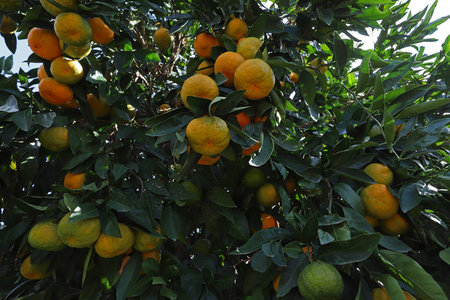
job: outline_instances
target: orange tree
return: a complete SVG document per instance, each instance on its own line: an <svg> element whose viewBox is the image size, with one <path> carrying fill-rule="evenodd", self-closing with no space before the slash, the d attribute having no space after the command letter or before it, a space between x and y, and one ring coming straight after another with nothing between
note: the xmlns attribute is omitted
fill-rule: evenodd
<svg viewBox="0 0 450 300"><path fill-rule="evenodd" d="M371 291L382 287L392 299L404 299L406 292L418 299L449 299L449 234L450 196L449 147L450 37L437 54L426 54L421 45L447 18L430 21L437 3L412 16L406 3L386 0L242 1L164 1L16 0L0 2L0 16L19 24L16 35L5 29L1 36L11 53L0 56L0 293L2 299L303 299L319 299L315 291L326 292L322 281L311 280L303 269L314 261L324 261L338 282L324 281L340 288L332 291L335 299L371 299ZM247 63L243 72L236 60L237 85L225 84L233 74L213 72L216 59L224 52L235 52L258 63ZM52 61L61 56L77 60L83 69L81 77L66 84L57 81L52 74ZM194 95L186 87L182 102L180 90L206 59L208 85L220 92L209 98L211 89ZM28 38L35 51L27 60L33 68L11 73L17 40ZM359 197L365 186L371 186L366 198L386 193L396 209L386 217L382 214L364 214L379 209ZM377 182L363 170L370 163L379 163L392 170L394 181L389 187ZM364 46L354 34L368 34L372 29L380 33L372 49ZM76 189L67 188L63 182L67 173L86 174ZM261 214L271 214L279 226L262 229ZM225 32L246 32L246 39L235 40ZM190 138L186 139L186 127L195 119ZM288 78L291 73L298 73L298 82ZM227 24L236 18L231 29L226 30ZM249 178L253 169L262 171Z"/></svg>

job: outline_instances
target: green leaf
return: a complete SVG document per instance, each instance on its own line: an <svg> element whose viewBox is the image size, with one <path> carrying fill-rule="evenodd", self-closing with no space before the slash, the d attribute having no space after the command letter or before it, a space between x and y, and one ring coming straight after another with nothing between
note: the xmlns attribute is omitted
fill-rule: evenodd
<svg viewBox="0 0 450 300"><path fill-rule="evenodd" d="M95 172L101 179L105 179L107 175L109 167L109 159L107 154L105 153L101 154L100 154L97 159L94 166Z"/></svg>
<svg viewBox="0 0 450 300"><path fill-rule="evenodd" d="M33 119L39 124L46 128L50 127L53 123L56 116L56 113L54 112L49 112L47 113L41 113L33 115Z"/></svg>
<svg viewBox="0 0 450 300"><path fill-rule="evenodd" d="M382 123L385 136L386 145L390 150L393 140L394 142L395 132L396 132L395 127L395 123L394 119L390 113L386 110L385 109L383 116L383 121Z"/></svg>
<svg viewBox="0 0 450 300"><path fill-rule="evenodd" d="M116 294L117 300L123 300L127 299L129 293L131 292L137 281L142 267L142 254L136 251L131 254L131 258L124 268L122 275L120 277L119 282L117 286Z"/></svg>
<svg viewBox="0 0 450 300"><path fill-rule="evenodd" d="M168 135L175 132L184 127L194 118L191 113L181 113L166 119L157 125L151 128L145 135L155 137Z"/></svg>
<svg viewBox="0 0 450 300"><path fill-rule="evenodd" d="M28 131L29 130L31 126L32 116L32 111L31 107L26 109L18 112L13 113L12 116L12 120L15 125L24 131Z"/></svg>
<svg viewBox="0 0 450 300"><path fill-rule="evenodd" d="M372 227L362 215L355 210L351 208L346 207L342 207L345 217L350 228L353 229L358 232L363 231L369 233L373 233L374 231Z"/></svg>
<svg viewBox="0 0 450 300"><path fill-rule="evenodd" d="M355 3L356 4L367 5L371 5L388 4L392 4L396 3L391 0L356 0Z"/></svg>
<svg viewBox="0 0 450 300"><path fill-rule="evenodd" d="M347 47L347 46L342 40L339 35L337 31L335 31L333 35L333 50L334 58L336 62L336 67L338 72L340 76L342 76L346 65L348 60Z"/></svg>
<svg viewBox="0 0 450 300"><path fill-rule="evenodd" d="M134 59L134 55L132 52L127 51L123 52L116 52L113 58L113 63L117 70L122 73L131 71L131 67L130 66Z"/></svg>
<svg viewBox="0 0 450 300"><path fill-rule="evenodd" d="M401 111L396 117L398 119L408 118L412 116L424 113L431 111L448 104L450 103L450 98L447 98L443 99L437 99L420 103L410 106Z"/></svg>
<svg viewBox="0 0 450 300"><path fill-rule="evenodd" d="M254 37L259 38L262 36L265 31L266 25L268 21L269 17L268 15L263 15L257 19L250 28L247 35L249 37Z"/></svg>
<svg viewBox="0 0 450 300"><path fill-rule="evenodd" d="M125 165L118 163L114 163L112 172L113 170L114 179L117 180L123 176L128 170L128 166L127 168Z"/></svg>
<svg viewBox="0 0 450 300"><path fill-rule="evenodd" d="M139 49L135 51L135 55L136 59L146 63L152 63L159 62L161 61L157 53L155 53L148 49Z"/></svg>
<svg viewBox="0 0 450 300"><path fill-rule="evenodd" d="M430 274L425 271L418 263L407 255L387 250L380 250L379 255L380 257L389 269L391 273L395 275L398 279L403 281L412 287L419 297L417 297L426 300L448 300L448 299L443 290Z"/></svg>
<svg viewBox="0 0 450 300"><path fill-rule="evenodd" d="M380 245L387 249L392 250L397 252L406 253L413 250L410 247L402 241L395 237L387 236L383 235L383 236L380 242Z"/></svg>
<svg viewBox="0 0 450 300"><path fill-rule="evenodd" d="M417 55L413 55L412 57L408 59L410 63L404 63L399 65L391 71L387 77L383 80L383 87L385 91L387 91L391 89L395 85L409 72L414 64Z"/></svg>
<svg viewBox="0 0 450 300"><path fill-rule="evenodd" d="M228 231L229 234L236 239L244 242L248 240L251 234L250 232L250 228L247 216L242 212L239 210L232 210L232 215L233 221L234 222L229 224Z"/></svg>
<svg viewBox="0 0 450 300"><path fill-rule="evenodd" d="M421 197L418 191L417 183L410 183L412 184L407 184L402 186L399 193L400 205L401 210L405 213L409 211L418 205L421 201Z"/></svg>
<svg viewBox="0 0 450 300"><path fill-rule="evenodd" d="M383 285L386 289L390 298L390 299L394 299L405 300L405 297L401 288L399 284L396 279L392 276L388 274L384 274L378 277L378 278L383 284Z"/></svg>
<svg viewBox="0 0 450 300"><path fill-rule="evenodd" d="M83 267L82 280L81 286L83 286L85 281L88 270L89 264L91 260L90 259L93 252L94 248L95 247L91 246L88 252L84 261Z"/></svg>
<svg viewBox="0 0 450 300"><path fill-rule="evenodd" d="M162 232L163 231L167 237L175 241L179 238L179 234L183 232L186 228L187 220L187 216L183 210L179 210L176 206L164 206L162 210L161 221Z"/></svg>
<svg viewBox="0 0 450 300"><path fill-rule="evenodd" d="M231 208L235 208L237 207L232 198L226 190L220 187L214 186L212 189L208 191L207 196L209 200L218 205L224 207Z"/></svg>
<svg viewBox="0 0 450 300"><path fill-rule="evenodd" d="M185 289L189 295L191 300L192 299L199 299L199 298L201 294L203 281L203 276L201 272L196 269L192 268L187 268L182 274L180 279L181 287Z"/></svg>
<svg viewBox="0 0 450 300"><path fill-rule="evenodd" d="M16 97L12 95L10 95L5 101L1 100L0 101L0 112L12 113L20 111L19 110L18 103Z"/></svg>
<svg viewBox="0 0 450 300"><path fill-rule="evenodd" d="M358 93L362 92L366 87L369 81L370 73L369 63L373 52L369 51L364 57L361 63L358 76L358 81L356 89L356 91L354 92Z"/></svg>
<svg viewBox="0 0 450 300"><path fill-rule="evenodd" d="M387 8L383 10L385 11L380 11L379 7L374 5L369 7L362 10L364 14L360 15L357 15L356 18L359 18L363 20L372 21L382 20L387 18L393 13Z"/></svg>
<svg viewBox="0 0 450 300"><path fill-rule="evenodd" d="M308 106L312 106L314 103L314 98L315 100L317 90L314 76L308 71L306 70L302 70L299 75L300 80L299 81L300 88L302 95Z"/></svg>
<svg viewBox="0 0 450 300"><path fill-rule="evenodd" d="M300 236L300 241L303 243L308 244L310 243L317 237L318 233L319 226L318 217L316 213L309 218L301 231Z"/></svg>
<svg viewBox="0 0 450 300"><path fill-rule="evenodd" d="M114 214L110 211L108 210L104 210L100 215L101 228L102 232L110 236L117 238L122 238L119 225L117 219Z"/></svg>
<svg viewBox="0 0 450 300"><path fill-rule="evenodd" d="M74 168L82 163L88 159L94 154L90 153L80 153L70 158L63 167L64 170L69 170Z"/></svg>
<svg viewBox="0 0 450 300"><path fill-rule="evenodd" d="M283 228L270 228L258 231L248 239L248 241L243 245L230 253L230 255L241 255L248 254L255 251L261 249L262 245L268 243L272 241L280 240L289 234L289 231Z"/></svg>
<svg viewBox="0 0 450 300"><path fill-rule="evenodd" d="M446 118L447 119L439 119L432 122L424 127L420 127L410 133L407 140L406 145L406 151L416 150L420 150L425 149L438 141L440 137L443 127L449 123L450 119Z"/></svg>
<svg viewBox="0 0 450 300"><path fill-rule="evenodd" d="M95 218L99 216L99 211L98 209L93 203L89 202L85 202L80 205L74 209L74 210L70 216L68 223L69 223L90 218Z"/></svg>
<svg viewBox="0 0 450 300"><path fill-rule="evenodd" d="M375 82L373 100L371 105L370 112L372 113L378 110L383 107L385 100L385 90L383 87L380 71L376 75Z"/></svg>
<svg viewBox="0 0 450 300"><path fill-rule="evenodd" d="M235 91L228 95L224 98L217 98L210 103L209 107L210 111L215 106L214 115L219 116L224 115L233 111L233 110L243 98L244 91Z"/></svg>
<svg viewBox="0 0 450 300"><path fill-rule="evenodd" d="M373 178L366 174L363 170L359 169L349 168L342 168L338 169L334 169L335 172L349 178L354 180L357 181L369 184L374 184L376 183Z"/></svg>
<svg viewBox="0 0 450 300"><path fill-rule="evenodd" d="M371 292L369 287L362 276L360 278L358 292L355 298L355 300L362 300L371 299L371 297L370 292Z"/></svg>
<svg viewBox="0 0 450 300"><path fill-rule="evenodd" d="M333 188L343 199L346 202L356 211L363 216L364 214L364 206L361 199L357 193L348 185L344 183L340 182L333 186Z"/></svg>
<svg viewBox="0 0 450 300"><path fill-rule="evenodd" d="M302 255L302 257L295 259L290 259L287 263L287 267L283 268L282 267L279 285L277 291L277 297L283 297L287 294L294 288L296 289L298 285L298 278L301 271L308 263L308 259L306 255ZM296 299L298 298L293 298Z"/></svg>
<svg viewBox="0 0 450 300"><path fill-rule="evenodd" d="M446 248L446 249L440 251L439 253L439 257L449 265L450 265L450 248Z"/></svg>
<svg viewBox="0 0 450 300"><path fill-rule="evenodd" d="M262 250L258 250L252 257L251 264L252 268L257 271L261 273L262 273L268 270L272 263L272 259L265 254Z"/></svg>
<svg viewBox="0 0 450 300"><path fill-rule="evenodd" d="M371 234L362 234L345 241L337 241L324 245L319 248L317 258L318 260L322 260L335 265L342 265L362 261L368 258L376 248L382 236L378 233Z"/></svg>
<svg viewBox="0 0 450 300"><path fill-rule="evenodd" d="M126 196L120 192L114 191L108 198L106 204L106 208L112 209L118 212L127 212L133 209L133 205L132 204Z"/></svg>
<svg viewBox="0 0 450 300"><path fill-rule="evenodd" d="M333 21L334 17L334 15L333 11L329 8L327 8L317 7L317 14L320 20L321 20L327 24L329 27Z"/></svg>
<svg viewBox="0 0 450 300"><path fill-rule="evenodd" d="M91 68L88 73L86 77L86 80L94 84L98 84L102 83L107 82L107 80L100 71L93 68Z"/></svg>
<svg viewBox="0 0 450 300"><path fill-rule="evenodd" d="M266 132L264 132L264 138L261 145L260 149L256 153L256 155L254 154L253 153L249 162L250 166L258 167L263 165L268 161L274 150L274 144L270 135Z"/></svg>

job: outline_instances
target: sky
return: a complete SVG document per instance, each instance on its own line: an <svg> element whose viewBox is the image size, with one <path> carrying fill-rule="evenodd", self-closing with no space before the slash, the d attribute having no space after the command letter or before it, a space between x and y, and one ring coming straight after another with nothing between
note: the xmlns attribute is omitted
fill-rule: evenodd
<svg viewBox="0 0 450 300"><path fill-rule="evenodd" d="M19 69L28 70L29 68L26 62L24 63L31 53L26 40L18 40L17 50L14 56L14 64L12 72L17 73ZM431 37L438 39L438 42L422 44L426 47L424 52L429 54L438 52L446 38L450 33L449 27L450 25L450 19L447 23L441 24L436 32ZM450 14L450 0L439 0L438 4L435 10L432 21ZM431 6L435 0L411 0L410 8L412 15L413 15L422 10L427 6ZM0 57L7 57L11 55L11 53L7 48L2 37L0 39ZM368 49L373 49L373 42L375 36L363 39Z"/></svg>

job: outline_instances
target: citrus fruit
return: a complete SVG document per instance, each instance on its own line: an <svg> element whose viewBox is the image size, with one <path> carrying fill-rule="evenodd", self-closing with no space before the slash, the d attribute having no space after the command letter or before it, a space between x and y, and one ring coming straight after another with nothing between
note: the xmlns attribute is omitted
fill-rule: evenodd
<svg viewBox="0 0 450 300"><path fill-rule="evenodd" d="M405 126L405 123L402 124L396 125L395 126L395 135L398 136L401 132Z"/></svg>
<svg viewBox="0 0 450 300"><path fill-rule="evenodd" d="M44 64L43 64L38 68L37 73L37 74L39 81L40 81L45 78L49 76L48 75L45 70Z"/></svg>
<svg viewBox="0 0 450 300"><path fill-rule="evenodd" d="M376 288L371 291L371 299L374 300L389 300L391 299L386 290L385 287L378 287L380 288ZM416 300L416 298L408 292L407 291L403 291L403 295L404 294L406 300Z"/></svg>
<svg viewBox="0 0 450 300"><path fill-rule="evenodd" d="M196 74L186 79L182 86L181 91L181 97L183 102L185 106L189 108L187 101L187 97L190 96L198 97L207 99L212 100L219 95L219 89L216 83L213 79L206 75L200 74Z"/></svg>
<svg viewBox="0 0 450 300"><path fill-rule="evenodd" d="M318 260L311 263L304 268L301 272L298 279L298 288L302 296L307 300L333 300L340 299L343 292L343 280L341 275L333 265Z"/></svg>
<svg viewBox="0 0 450 300"><path fill-rule="evenodd" d="M198 161L197 160L197 164L202 165L212 165L214 164L220 159L221 155L222 154L218 154L216 155L211 156L207 155L202 155ZM189 155L190 147L190 146L188 146L188 150L187 151Z"/></svg>
<svg viewBox="0 0 450 300"><path fill-rule="evenodd" d="M105 99L101 97L97 98L94 94L91 93L87 95L87 100L92 110L94 117L99 118L105 117L107 115L111 112L111 106L106 103Z"/></svg>
<svg viewBox="0 0 450 300"><path fill-rule="evenodd" d="M205 32L203 32L198 35L195 40L193 45L195 51L199 57L204 58L210 58L211 56L211 48L217 46L219 46L219 41L216 37L209 33Z"/></svg>
<svg viewBox="0 0 450 300"><path fill-rule="evenodd" d="M50 61L62 55L62 50L59 44L59 40L55 32L47 29L43 29L35 27L29 31L27 38L28 44L33 53L37 55L42 58Z"/></svg>
<svg viewBox="0 0 450 300"><path fill-rule="evenodd" d="M277 291L279 284L279 282L281 277L281 273L279 273L272 281L272 285L275 291Z"/></svg>
<svg viewBox="0 0 450 300"><path fill-rule="evenodd" d="M55 152L59 152L65 150L69 148L68 132L67 128L63 127L52 127L50 128L46 128L42 130L38 137L42 147L50 151Z"/></svg>
<svg viewBox="0 0 450 300"><path fill-rule="evenodd" d="M243 178L243 184L248 188L257 188L264 184L266 177L264 173L261 169L257 168L251 168L244 173Z"/></svg>
<svg viewBox="0 0 450 300"><path fill-rule="evenodd" d="M280 88L283 89L284 89L284 84L285 86L284 81L280 81L279 84L280 82Z"/></svg>
<svg viewBox="0 0 450 300"><path fill-rule="evenodd" d="M240 113L236 115L237 120L243 130L245 127L245 126L251 123L251 118L244 112L240 112Z"/></svg>
<svg viewBox="0 0 450 300"><path fill-rule="evenodd" d="M52 273L47 271L50 265L50 261L42 263L38 263L32 264L31 261L31 254L24 259L24 260L21 265L20 270L21 275L26 279L35 280L43 279L51 274Z"/></svg>
<svg viewBox="0 0 450 300"><path fill-rule="evenodd" d="M231 136L230 132L225 121L218 117L214 116L203 116L192 120L187 126L186 131L186 136L190 147L196 152L205 155L216 155L222 152L229 144Z"/></svg>
<svg viewBox="0 0 450 300"><path fill-rule="evenodd" d="M394 180L394 175L392 171L386 166L382 164L378 163L371 163L364 168L364 172L374 179L376 183L388 185L392 185Z"/></svg>
<svg viewBox="0 0 450 300"><path fill-rule="evenodd" d="M196 73L199 74L207 75L208 76L214 73L214 66L213 68L214 63L208 60L203 60L198 67Z"/></svg>
<svg viewBox="0 0 450 300"><path fill-rule="evenodd" d="M66 174L64 178L64 186L69 189L76 190L81 189L85 180L86 176L86 172L72 173L71 174L70 172Z"/></svg>
<svg viewBox="0 0 450 300"><path fill-rule="evenodd" d="M133 230L129 227L122 223L118 223L120 231L122 237L120 238L110 236L102 232L98 238L95 243L95 250L97 254L101 257L105 258L109 258L124 254L126 252L133 246L135 239L135 234Z"/></svg>
<svg viewBox="0 0 450 300"><path fill-rule="evenodd" d="M56 17L58 15L63 12L72 10L73 11L77 11L78 7L78 1L76 0L56 0L54 1L66 7L68 9L63 9L51 3L47 0L40 0L41 4L45 10L51 14Z"/></svg>
<svg viewBox="0 0 450 300"><path fill-rule="evenodd" d="M258 51L263 43L262 41L255 37L248 37L241 41L237 47L236 52L237 53L239 54L246 60L255 58L255 56Z"/></svg>
<svg viewBox="0 0 450 300"><path fill-rule="evenodd" d="M65 44L73 46L83 46L90 42L92 38L92 31L90 26L88 22L85 18L78 14L73 12L64 12L57 15L54 22L54 29L56 34Z"/></svg>
<svg viewBox="0 0 450 300"><path fill-rule="evenodd" d="M73 91L69 85L61 83L54 78L50 77L46 77L41 80L38 86L39 93L44 100L48 103L54 105L61 105L70 102L74 96Z"/></svg>
<svg viewBox="0 0 450 300"><path fill-rule="evenodd" d="M267 120L268 116L267 115L262 117L261 115L255 115L253 119L254 123L258 123L263 122L263 123Z"/></svg>
<svg viewBox="0 0 450 300"><path fill-rule="evenodd" d="M313 250L311 246L306 246L302 247L303 254L304 253L306 254L309 253L310 258L310 262L311 261L315 260L313 258L313 252L312 252Z"/></svg>
<svg viewBox="0 0 450 300"><path fill-rule="evenodd" d="M320 73L324 74L327 70L326 62L324 61L321 62L319 66L319 61L318 59L314 59L314 60L310 62L310 65L314 67L312 68L308 68L308 71L314 76L318 75L317 74L316 71L317 69Z"/></svg>
<svg viewBox="0 0 450 300"><path fill-rule="evenodd" d="M237 69L245 60L241 55L231 51L227 51L218 56L215 62L214 67L214 74L222 73L228 80L222 84L230 88L234 87L234 75Z"/></svg>
<svg viewBox="0 0 450 300"><path fill-rule="evenodd" d="M7 34L12 34L16 31L18 27L16 22L12 19L4 15L1 22L0 27L0 33Z"/></svg>
<svg viewBox="0 0 450 300"><path fill-rule="evenodd" d="M293 192L294 192L296 185L296 181L294 177L291 175L289 173L285 180L286 189L289 195L290 194Z"/></svg>
<svg viewBox="0 0 450 300"><path fill-rule="evenodd" d="M364 215L364 217L371 226L373 228L377 227L379 224L379 220L376 218L368 215Z"/></svg>
<svg viewBox="0 0 450 300"><path fill-rule="evenodd" d="M261 229L262 230L270 228L278 228L279 226L279 225L276 219L271 215L262 213L261 216L261 220L262 224Z"/></svg>
<svg viewBox="0 0 450 300"><path fill-rule="evenodd" d="M241 42L245 39L247 38L245 37L240 38L236 43L236 45L237 47L240 43Z"/></svg>
<svg viewBox="0 0 450 300"><path fill-rule="evenodd" d="M57 227L58 225L52 222L48 221L43 221L34 225L30 231L28 237L28 241L31 246L36 249L50 251L57 251L61 250L67 246L58 238L57 232Z"/></svg>
<svg viewBox="0 0 450 300"><path fill-rule="evenodd" d="M409 229L410 225L407 220L405 220L402 216L397 213L392 216L392 217L385 219L383 219L379 221L379 225L382 231L387 234L392 235L400 235L406 233Z"/></svg>
<svg viewBox="0 0 450 300"><path fill-rule="evenodd" d="M186 199L185 202L188 205L194 205L199 202L200 202L202 195L202 190L200 186L189 180L186 180L181 183L184 188L193 194L193 198L189 199Z"/></svg>
<svg viewBox="0 0 450 300"><path fill-rule="evenodd" d="M248 26L246 22L239 18L235 18L233 19L227 23L225 30L225 34L230 37L235 41L237 41L242 38L247 36L248 30Z"/></svg>
<svg viewBox="0 0 450 300"><path fill-rule="evenodd" d="M364 205L366 214L375 218L380 219L386 219L391 217L396 214L399 207L399 199L393 196L387 186L383 184L372 184L363 189L360 195Z"/></svg>
<svg viewBox="0 0 450 300"><path fill-rule="evenodd" d="M159 49L164 50L168 49L172 44L173 40L173 36L169 33L169 29L162 27L161 27L157 30L156 30L153 36L153 40L156 45Z"/></svg>
<svg viewBox="0 0 450 300"><path fill-rule="evenodd" d="M297 73L293 72L292 71L289 75L290 80L294 83L297 83L299 79L299 75Z"/></svg>
<svg viewBox="0 0 450 300"><path fill-rule="evenodd" d="M274 74L271 67L267 63L260 59L249 59L239 65L239 66L236 70L234 76L234 85L237 90L245 90L244 97L251 100L258 100L263 98L267 96L272 90L275 84L275 79Z"/></svg>
<svg viewBox="0 0 450 300"><path fill-rule="evenodd" d="M63 52L66 56L77 59L81 59L89 55L91 51L91 44L90 42L84 45L80 46L76 46L64 45L64 42L61 40L59 40L59 43L62 50L63 48Z"/></svg>
<svg viewBox="0 0 450 300"><path fill-rule="evenodd" d="M15 12L21 9L21 8L23 4L23 0L3 0L1 1L0 2L0 10L7 12Z"/></svg>
<svg viewBox="0 0 450 300"><path fill-rule="evenodd" d="M111 30L109 26L105 24L105 23L102 19L98 17L94 17L88 21L92 31L92 41L95 43L102 45L106 45L113 41L114 37L114 31Z"/></svg>
<svg viewBox="0 0 450 300"><path fill-rule="evenodd" d="M159 237L153 236L140 230L136 230L135 235L135 240L133 246L133 248L137 250L137 251L144 252L156 249L158 247L163 243L164 239ZM162 235L162 231L160 226L158 223L157 230L155 231L161 235Z"/></svg>
<svg viewBox="0 0 450 300"><path fill-rule="evenodd" d="M268 182L259 187L257 191L256 198L259 203L265 207L270 207L280 202L281 198L279 194L277 189L274 184Z"/></svg>
<svg viewBox="0 0 450 300"><path fill-rule="evenodd" d="M242 148L242 154L246 156L251 156L252 154L260 149L260 145L258 141L257 143L256 143L250 147L248 148Z"/></svg>
<svg viewBox="0 0 450 300"><path fill-rule="evenodd" d="M62 56L54 59L51 63L50 69L53 76L58 82L70 85L79 82L83 78L84 74L83 68L80 62L76 60L67 59Z"/></svg>
<svg viewBox="0 0 450 300"><path fill-rule="evenodd" d="M99 237L101 231L100 229L101 227L99 218L90 218L79 220L69 222L69 219L72 214L73 213L69 212L61 219L58 225L57 229L57 233L59 237L62 242L70 247L75 248L79 248L90 247Z"/></svg>
<svg viewBox="0 0 450 300"><path fill-rule="evenodd" d="M161 104L159 108L159 112L166 112L170 110L171 108L169 104L165 103L164 103L162 104Z"/></svg>

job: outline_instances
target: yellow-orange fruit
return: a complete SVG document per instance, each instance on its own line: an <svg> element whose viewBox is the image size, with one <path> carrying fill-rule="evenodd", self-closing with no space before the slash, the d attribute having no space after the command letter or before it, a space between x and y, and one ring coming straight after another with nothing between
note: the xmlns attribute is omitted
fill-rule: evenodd
<svg viewBox="0 0 450 300"><path fill-rule="evenodd" d="M54 24L54 29L56 34L65 44L73 46L81 46L85 45L91 41L92 37L92 30L88 22L85 18L78 14L73 12L64 12L59 14L55 19Z"/></svg>
<svg viewBox="0 0 450 300"><path fill-rule="evenodd" d="M232 38L233 40L237 41L244 37L246 37L248 32L248 26L246 22L241 19L237 18L235 18L228 22L226 27L225 30L225 34Z"/></svg>
<svg viewBox="0 0 450 300"><path fill-rule="evenodd" d="M84 75L84 71L81 63L77 60L67 59L61 56L54 59L51 64L50 70L53 76L58 82L70 85L74 84L78 82L82 79Z"/></svg>
<svg viewBox="0 0 450 300"><path fill-rule="evenodd" d="M271 67L267 63L260 59L249 59L239 65L235 72L234 77L234 83L236 90L245 90L244 97L251 100L259 100L267 96L272 90L275 84L275 77Z"/></svg>
<svg viewBox="0 0 450 300"><path fill-rule="evenodd" d="M211 56L211 48L217 46L219 46L219 41L216 37L209 33L205 32L199 34L196 38L194 42L194 49L198 56L202 58L210 58Z"/></svg>
<svg viewBox="0 0 450 300"><path fill-rule="evenodd" d="M70 172L66 174L64 178L64 186L69 189L76 190L81 189L86 178L86 172L74 173L70 173Z"/></svg>
<svg viewBox="0 0 450 300"><path fill-rule="evenodd" d="M61 13L65 12L66 10L59 7L55 5L47 0L40 0L41 4L44 9L55 17ZM77 11L78 9L78 0L54 0L59 4L60 4L70 10Z"/></svg>
<svg viewBox="0 0 450 300"><path fill-rule="evenodd" d="M111 106L106 103L105 99L101 97L97 98L94 94L91 93L87 95L87 100L93 112L94 117L99 118L101 118L107 116L111 111Z"/></svg>
<svg viewBox="0 0 450 300"><path fill-rule="evenodd" d="M38 87L39 88L39 92L41 96L44 100L50 104L55 105L61 105L70 102L73 98L73 91L70 86L59 82L55 78L48 77L41 80Z"/></svg>
<svg viewBox="0 0 450 300"><path fill-rule="evenodd" d="M218 56L215 62L214 67L214 74L222 73L228 80L222 84L230 88L234 87L234 75L237 69L245 60L241 55L230 51L228 51Z"/></svg>
<svg viewBox="0 0 450 300"><path fill-rule="evenodd" d="M231 136L230 132L225 121L218 117L214 116L204 116L202 117L193 119L188 125L186 129L186 137L191 148L196 152L205 155L211 155L209 156L220 154L229 144Z"/></svg>
<svg viewBox="0 0 450 300"><path fill-rule="evenodd" d="M187 97L190 96L198 97L207 99L212 100L219 95L219 89L216 83L213 79L208 76L201 74L196 74L185 80L181 89L181 97L183 102L185 106L189 108L187 101Z"/></svg>
<svg viewBox="0 0 450 300"><path fill-rule="evenodd" d="M27 39L29 46L33 53L37 55L42 58L50 61L62 55L62 50L59 44L59 40L55 32L50 30L35 27L30 30L28 34Z"/></svg>
<svg viewBox="0 0 450 300"><path fill-rule="evenodd" d="M106 45L113 41L114 37L114 31L112 31L108 25L106 25L102 19L98 17L94 17L88 21L92 31L92 41L98 44L102 45Z"/></svg>
<svg viewBox="0 0 450 300"><path fill-rule="evenodd" d="M387 186L383 184L372 184L363 189L360 195L364 205L366 214L375 218L380 219L386 219L391 217L395 215L399 207L399 199L393 196Z"/></svg>

